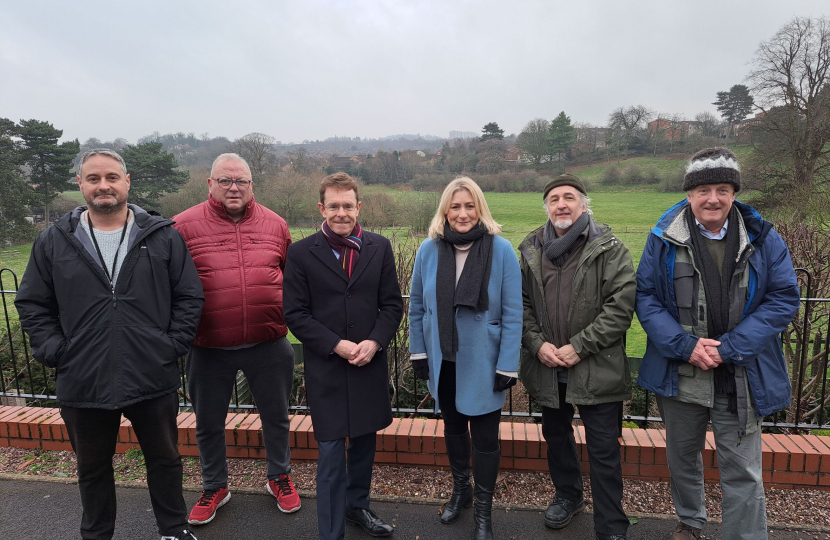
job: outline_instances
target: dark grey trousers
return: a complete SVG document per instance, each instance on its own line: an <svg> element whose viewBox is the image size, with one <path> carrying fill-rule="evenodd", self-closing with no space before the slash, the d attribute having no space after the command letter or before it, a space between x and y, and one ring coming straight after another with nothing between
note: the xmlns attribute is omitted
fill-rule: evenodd
<svg viewBox="0 0 830 540"><path fill-rule="evenodd" d="M293 350L288 340L284 337L239 350L192 347L187 358L186 366L188 391L196 414L196 434L200 457L204 489L209 490L226 487L228 479L225 424L237 372L242 370L247 380L262 422L267 465L267 478L274 481L281 474L290 472L289 423L288 408L293 379L294 359Z"/></svg>
<svg viewBox="0 0 830 540"><path fill-rule="evenodd" d="M343 540L345 533L345 511L347 507L369 509L369 497L376 446L376 432L348 439L348 458L346 454L346 438L318 442L317 491L317 511L319 540Z"/></svg>

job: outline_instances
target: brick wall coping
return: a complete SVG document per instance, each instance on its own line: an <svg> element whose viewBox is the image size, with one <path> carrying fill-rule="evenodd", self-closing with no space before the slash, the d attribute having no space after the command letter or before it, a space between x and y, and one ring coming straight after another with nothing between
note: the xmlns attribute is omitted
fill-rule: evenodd
<svg viewBox="0 0 830 540"><path fill-rule="evenodd" d="M806 435L763 434L763 478L767 486L830 489L830 437ZM390 426L377 434L377 450L375 462L379 464L436 468L449 468L441 420L420 418L395 418ZM37 448L47 450L71 450L67 432L58 408L0 406L0 447ZM620 441L624 477L649 481L668 481L669 475L666 459L665 430L624 428ZM547 472L547 444L542 436L540 424L507 421L500 424L501 469ZM228 446L228 457L265 459L261 422L258 414L228 412L226 420L226 439ZM309 415L291 415L290 420L291 461L313 461L317 459L317 445ZM182 455L198 456L195 434L195 413L180 413L177 418L179 449ZM719 478L713 432L707 432L706 445L703 452L704 476L707 482L717 482ZM124 453L139 444L129 421L122 417L116 452ZM583 426L575 426L575 432L583 474L590 472Z"/></svg>

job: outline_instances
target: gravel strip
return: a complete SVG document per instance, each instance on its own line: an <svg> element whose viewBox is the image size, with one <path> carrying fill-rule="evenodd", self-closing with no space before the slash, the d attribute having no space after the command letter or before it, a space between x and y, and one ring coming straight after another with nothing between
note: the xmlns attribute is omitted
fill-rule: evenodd
<svg viewBox="0 0 830 540"><path fill-rule="evenodd" d="M448 498L452 488L449 471L377 465L374 469L372 495L396 498L435 500ZM767 517L773 523L830 527L830 491L820 490L767 488ZM0 448L0 473L14 474L72 480L76 479L75 453L11 448ZM543 509L552 501L555 491L547 474L535 472L502 471L498 478L495 502L501 506ZM674 515L669 484L665 482L649 482L625 479L623 506L627 513L638 515L657 514ZM229 483L232 488L264 489L266 481L266 466L264 461L249 459L229 459ZM138 450L124 455L117 454L113 461L116 480L120 483L146 483L146 471L142 456ZM313 496L316 488L316 463L294 463L290 474L301 496ZM201 472L198 458L183 457L185 484L186 488L198 490L201 484ZM719 484L706 484L707 510L710 519L719 520L722 495ZM589 478L584 476L585 496L590 509L591 490Z"/></svg>

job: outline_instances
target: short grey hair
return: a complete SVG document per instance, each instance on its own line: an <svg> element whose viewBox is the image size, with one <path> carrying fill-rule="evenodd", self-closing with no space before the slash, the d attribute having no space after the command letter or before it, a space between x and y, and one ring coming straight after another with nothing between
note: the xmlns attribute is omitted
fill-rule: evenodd
<svg viewBox="0 0 830 540"><path fill-rule="evenodd" d="M248 170L249 176L252 176L251 169L248 163L243 157L236 153L225 153L218 155L212 164L210 174L211 178L214 178L214 172L215 168L220 162L230 160L234 160L239 162L243 164L246 168Z"/></svg>
<svg viewBox="0 0 830 540"><path fill-rule="evenodd" d="M589 215L593 215L593 211L589 207L591 200L592 199L585 194L579 191L581 202L581 206L585 208L585 212ZM548 202L546 198L543 201L543 207L547 213L548 206Z"/></svg>
<svg viewBox="0 0 830 540"><path fill-rule="evenodd" d="M102 155L110 157L118 161L121 166L125 177L127 173L125 161L120 154L112 150L104 148L96 148L88 151L83 154L80 160L78 168L78 176L83 178L82 169L85 162L92 157L96 155Z"/></svg>

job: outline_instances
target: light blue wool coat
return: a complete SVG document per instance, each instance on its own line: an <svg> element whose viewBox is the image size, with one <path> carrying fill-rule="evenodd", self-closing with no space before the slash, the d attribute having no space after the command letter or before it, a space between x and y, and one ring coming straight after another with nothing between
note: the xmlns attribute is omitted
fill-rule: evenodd
<svg viewBox="0 0 830 540"><path fill-rule="evenodd" d="M517 371L519 362L523 312L520 269L517 257L510 242L500 236L494 236L493 259L488 289L489 309L485 312L477 312L465 307L456 308L456 324L458 332L459 348L456 354L457 370L456 409L467 416L481 415L503 408L506 392L493 392L496 370L511 372ZM411 354L427 353L429 368L429 389L436 402L436 409L441 408L437 396L442 357L439 339L436 293L436 277L438 261L438 240L428 239L422 243L417 253L412 280L409 311L409 344Z"/></svg>

